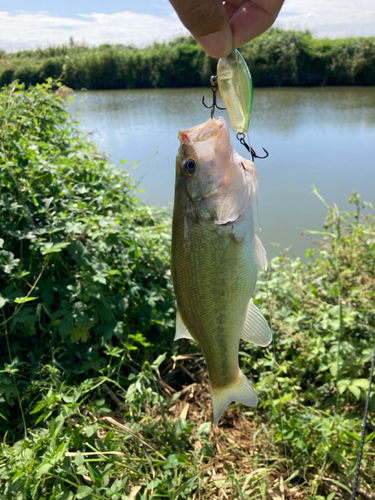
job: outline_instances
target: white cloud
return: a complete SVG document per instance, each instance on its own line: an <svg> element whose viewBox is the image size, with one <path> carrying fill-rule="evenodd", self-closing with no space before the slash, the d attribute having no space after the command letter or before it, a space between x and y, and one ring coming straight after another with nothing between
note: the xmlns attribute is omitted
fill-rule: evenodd
<svg viewBox="0 0 375 500"><path fill-rule="evenodd" d="M98 45L105 42L128 44L143 47L155 41L165 41L187 32L166 0L159 0L160 16L127 12L120 12L112 14L94 13L74 18L55 16L47 12L32 13L23 11L9 12L0 11L0 48L15 50L65 43L72 37L77 41L84 41L90 45ZM375 0L286 0L275 25L284 28L310 29L317 36L339 37L352 36L375 36Z"/></svg>
<svg viewBox="0 0 375 500"><path fill-rule="evenodd" d="M78 19L54 16L45 12L34 13L26 12L18 12L14 14L0 11L0 48L8 50L15 50L65 43L72 37L77 41L84 41L90 45L97 45L108 42L113 43L132 44L140 47L145 46L155 41L164 41L187 32L179 20L172 17L160 17L152 15L129 12L121 12L113 14L94 13L89 15L81 15Z"/></svg>
<svg viewBox="0 0 375 500"><path fill-rule="evenodd" d="M286 0L277 21L274 25L284 28L291 28L308 29L312 31L315 36L322 37L371 36L375 36L375 0Z"/></svg>

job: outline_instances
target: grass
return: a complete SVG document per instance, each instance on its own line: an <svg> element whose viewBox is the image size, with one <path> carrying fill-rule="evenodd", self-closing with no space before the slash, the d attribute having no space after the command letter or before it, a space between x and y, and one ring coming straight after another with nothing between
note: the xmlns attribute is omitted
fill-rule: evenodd
<svg viewBox="0 0 375 500"><path fill-rule="evenodd" d="M217 426L211 422L211 407L205 365L198 345L189 343L173 344L175 305L169 270L170 248L170 213L140 203L127 173L112 166L80 131L65 109L63 100L51 91L51 83L26 90L19 83L8 86L0 93L0 317L0 496L6 500L51 499L67 500L80 499L260 499L281 498L330 500L350 497L358 452L374 340L375 313L375 221L372 207L353 192L350 211L327 206L327 217L315 248L308 251L306 265L282 252L259 279L255 301L276 332L274 343L268 350L241 343L240 366L253 381L261 402L256 410L233 403ZM361 474L361 498L371 498L375 491L375 393L373 389Z"/></svg>
<svg viewBox="0 0 375 500"><path fill-rule="evenodd" d="M118 89L141 88L165 88L207 86L211 75L216 73L217 60L209 57L192 37L180 37L167 44L155 44L143 49L128 46L107 44L91 48L73 41L68 45L53 46L43 49L31 50L9 53L0 50L0 86L7 84L16 79L28 86L44 82L48 76L56 79L60 77L65 85L75 89ZM246 45L241 50L250 68L255 86L370 85L375 85L375 37L363 37L339 39L316 39L308 32L272 28L265 33Z"/></svg>

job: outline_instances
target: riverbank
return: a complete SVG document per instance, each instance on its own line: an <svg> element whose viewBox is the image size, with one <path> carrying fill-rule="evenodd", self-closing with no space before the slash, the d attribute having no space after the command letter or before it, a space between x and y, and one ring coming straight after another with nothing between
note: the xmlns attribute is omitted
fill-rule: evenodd
<svg viewBox="0 0 375 500"><path fill-rule="evenodd" d="M331 500L342 497L352 486L359 446L373 342L375 274L375 216L362 214L372 208L355 193L351 196L352 212L328 206L321 249L310 250L306 265L281 253L258 280L255 301L274 330L274 349L262 349L247 343L241 344L240 364L258 392L260 404L256 409L233 403L218 426L211 423L211 410L205 367L198 344L173 344L175 304L170 275L170 213L140 203L127 173L111 166L95 146L84 137L58 97L46 86L27 91L11 86L0 93L0 302L0 435L5 436L0 445L0 498L108 499L168 497L174 499L225 496L245 499L287 495L291 499ZM360 489L370 499L375 490L375 395L373 390Z"/></svg>
<svg viewBox="0 0 375 500"><path fill-rule="evenodd" d="M84 45L76 44L49 47L45 49L29 50L12 53L7 53L0 50L0 86L17 79L28 86L44 82L48 77L59 78L66 85L77 90L82 88L93 89L172 88L202 86L208 86L210 76L216 72L217 61L206 54L192 37L178 39L166 44L155 44L144 49L108 44L91 48ZM286 31L273 28L264 34L243 47L241 51L247 62L256 86L309 86L332 85L375 85L375 37L365 37L338 39L318 39L305 32L297 31Z"/></svg>

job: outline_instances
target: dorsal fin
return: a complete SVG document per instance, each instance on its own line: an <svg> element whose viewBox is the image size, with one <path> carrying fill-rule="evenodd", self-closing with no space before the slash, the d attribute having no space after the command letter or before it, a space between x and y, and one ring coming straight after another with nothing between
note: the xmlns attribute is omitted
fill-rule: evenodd
<svg viewBox="0 0 375 500"><path fill-rule="evenodd" d="M256 261L259 267L264 269L267 270L268 263L267 260L266 256L266 252L258 236L255 233L254 238L254 246L256 257Z"/></svg>
<svg viewBox="0 0 375 500"><path fill-rule="evenodd" d="M267 346L271 343L272 339L272 332L266 320L251 299L249 302L247 315L245 323L241 337L242 339L263 347Z"/></svg>
<svg viewBox="0 0 375 500"><path fill-rule="evenodd" d="M179 311L177 311L176 320L176 331L174 341L184 338L191 340L195 340L193 338L186 327L179 313Z"/></svg>

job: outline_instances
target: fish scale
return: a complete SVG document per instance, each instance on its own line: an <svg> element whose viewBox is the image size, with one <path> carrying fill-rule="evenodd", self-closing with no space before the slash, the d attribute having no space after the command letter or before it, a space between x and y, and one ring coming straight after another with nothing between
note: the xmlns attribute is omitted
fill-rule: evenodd
<svg viewBox="0 0 375 500"><path fill-rule="evenodd" d="M194 222L188 221L188 232L191 243L189 251L185 250L184 245L181 246L174 273L178 284L176 288L177 299L181 306L179 310L185 325L195 339L200 343L205 354L210 380L215 382L223 380L220 384L228 382L229 375L238 374L238 343L245 319L245 309L254 290L256 278L256 271L252 280L245 279L251 267L256 269L255 258L251 260L251 254L243 244L239 245L231 234L231 228L218 227L215 232ZM237 338L229 337L225 334L230 330L237 333ZM241 222L245 230L250 225L248 219ZM219 352L223 353L220 361L218 357ZM174 205L178 211L178 200ZM239 309L243 310L242 314L237 313Z"/></svg>

